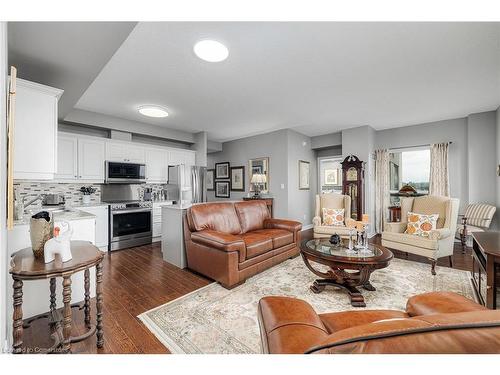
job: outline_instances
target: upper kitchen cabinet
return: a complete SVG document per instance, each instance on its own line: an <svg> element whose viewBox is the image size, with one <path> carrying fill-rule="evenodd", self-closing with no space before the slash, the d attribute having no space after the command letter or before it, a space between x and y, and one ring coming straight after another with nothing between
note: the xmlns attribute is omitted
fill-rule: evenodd
<svg viewBox="0 0 500 375"><path fill-rule="evenodd" d="M114 141L108 141L106 144L106 160L111 161L117 161L135 163L145 163L145 151L144 147L138 146L134 146L129 143L123 142L125 143Z"/></svg>
<svg viewBox="0 0 500 375"><path fill-rule="evenodd" d="M168 155L168 151L161 149L149 149L149 148L145 150L146 176L147 183L166 183L167 179L167 170L168 164L167 160L166 155Z"/></svg>
<svg viewBox="0 0 500 375"><path fill-rule="evenodd" d="M20 79L17 79L14 133L14 148L13 155L14 179L23 179L52 180L57 172L57 131L58 101L62 94L62 90Z"/></svg>
<svg viewBox="0 0 500 375"><path fill-rule="evenodd" d="M105 146L105 141L102 139L69 135L61 133L58 138L59 145L58 150L58 170L56 176L56 180L67 180L83 182L104 183L104 168Z"/></svg>
<svg viewBox="0 0 500 375"><path fill-rule="evenodd" d="M196 164L195 163L195 152L190 150L173 150L169 151L168 161L168 165L178 165L182 164L191 166Z"/></svg>

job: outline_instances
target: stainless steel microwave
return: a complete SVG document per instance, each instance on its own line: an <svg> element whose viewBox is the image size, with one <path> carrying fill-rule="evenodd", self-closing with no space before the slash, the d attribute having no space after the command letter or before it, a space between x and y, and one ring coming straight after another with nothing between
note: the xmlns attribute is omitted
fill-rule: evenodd
<svg viewBox="0 0 500 375"><path fill-rule="evenodd" d="M145 164L121 162L106 161L105 168L105 182L109 184L117 183L122 184L142 183L146 181L146 168Z"/></svg>

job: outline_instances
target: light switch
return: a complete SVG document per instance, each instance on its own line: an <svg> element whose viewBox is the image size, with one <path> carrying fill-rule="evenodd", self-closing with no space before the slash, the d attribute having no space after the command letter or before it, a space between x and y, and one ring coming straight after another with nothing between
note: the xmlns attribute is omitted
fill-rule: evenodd
<svg viewBox="0 0 500 375"><path fill-rule="evenodd" d="M282 183L280 186L282 190L285 189L285 184Z"/></svg>

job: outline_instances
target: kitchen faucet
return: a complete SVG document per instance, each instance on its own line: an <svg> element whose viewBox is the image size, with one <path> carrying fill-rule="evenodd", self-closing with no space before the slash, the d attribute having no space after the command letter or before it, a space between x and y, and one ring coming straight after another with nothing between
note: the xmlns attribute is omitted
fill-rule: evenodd
<svg viewBox="0 0 500 375"><path fill-rule="evenodd" d="M31 205L37 201L44 198L45 194L40 194L38 195L27 203L25 203L25 198L26 200L27 196L24 196L22 199L22 203L24 208L23 210L25 211L27 207Z"/></svg>

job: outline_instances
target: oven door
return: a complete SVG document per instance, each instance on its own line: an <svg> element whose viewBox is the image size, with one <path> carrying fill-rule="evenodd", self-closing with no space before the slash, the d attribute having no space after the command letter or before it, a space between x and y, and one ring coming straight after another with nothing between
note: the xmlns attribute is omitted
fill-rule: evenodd
<svg viewBox="0 0 500 375"><path fill-rule="evenodd" d="M111 234L110 239L111 242L147 237L152 237L152 210L141 208L137 209L111 211L110 230Z"/></svg>
<svg viewBox="0 0 500 375"><path fill-rule="evenodd" d="M106 183L140 183L145 182L145 164L130 163L116 162L106 161Z"/></svg>

